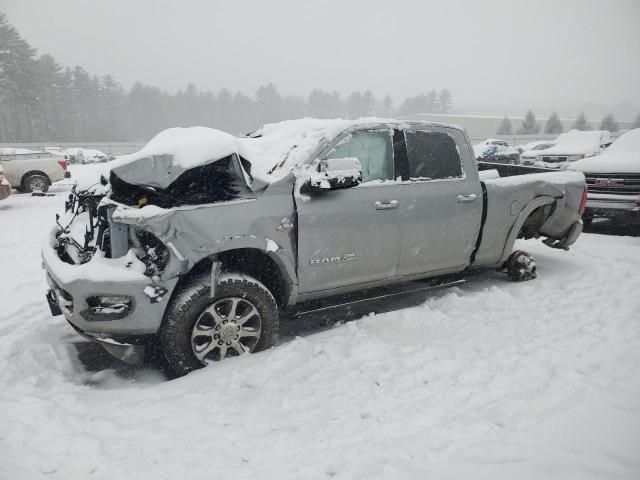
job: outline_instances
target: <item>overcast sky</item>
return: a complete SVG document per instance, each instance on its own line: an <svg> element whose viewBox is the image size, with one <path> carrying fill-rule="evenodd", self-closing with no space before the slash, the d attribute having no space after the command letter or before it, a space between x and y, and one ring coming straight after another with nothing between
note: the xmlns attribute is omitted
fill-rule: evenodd
<svg viewBox="0 0 640 480"><path fill-rule="evenodd" d="M474 109L501 114L503 110L526 108L558 108L564 117L576 114L567 110L590 102L607 105L627 102L640 110L640 0L596 1L575 0L537 1L316 0L228 1L202 0L0 0L0 9L39 53L51 53L62 65L81 65L95 75L112 74L127 88L136 80L175 92L191 81L201 88L215 90L226 87L252 94L259 85L273 81L283 94L308 94L314 87L346 93L370 88L378 97L388 93L397 100L419 92L446 87L453 91L455 108Z"/></svg>

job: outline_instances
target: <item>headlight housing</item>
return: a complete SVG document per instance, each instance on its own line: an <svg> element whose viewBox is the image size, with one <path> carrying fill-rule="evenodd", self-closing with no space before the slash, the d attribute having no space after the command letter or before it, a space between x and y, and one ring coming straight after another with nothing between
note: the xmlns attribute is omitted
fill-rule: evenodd
<svg viewBox="0 0 640 480"><path fill-rule="evenodd" d="M146 265L145 275L152 277L158 275L163 271L167 264L169 259L169 253L167 247L153 234L145 230L138 228L131 228L131 241L136 252L136 256Z"/></svg>

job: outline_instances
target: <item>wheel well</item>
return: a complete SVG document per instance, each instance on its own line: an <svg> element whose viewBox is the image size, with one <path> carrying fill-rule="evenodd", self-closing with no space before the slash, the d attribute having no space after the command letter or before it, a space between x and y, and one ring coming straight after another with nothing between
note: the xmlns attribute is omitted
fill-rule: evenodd
<svg viewBox="0 0 640 480"><path fill-rule="evenodd" d="M289 292L289 286L281 270L275 261L269 255L258 249L247 248L227 251L206 258L197 263L180 281L174 291L178 291L187 279L195 275L200 275L210 272L213 261L219 261L223 272L233 271L249 275L264 284L274 297L279 307L284 307L287 303Z"/></svg>
<svg viewBox="0 0 640 480"><path fill-rule="evenodd" d="M531 212L523 224L518 234L517 238L529 239L536 236L540 228L550 216L553 210L554 206L553 204L548 204L546 205L542 205Z"/></svg>
<svg viewBox="0 0 640 480"><path fill-rule="evenodd" d="M220 261L223 271L233 271L248 274L264 284L274 297L279 307L283 307L287 304L288 290L287 283L280 269L275 260L261 250L255 249L240 249L223 252L215 256Z"/></svg>
<svg viewBox="0 0 640 480"><path fill-rule="evenodd" d="M45 177L49 183L50 185L51 183L50 179L47 174L41 171L33 170L27 172L23 174L20 181L20 185L23 185L26 178L31 175L40 175Z"/></svg>

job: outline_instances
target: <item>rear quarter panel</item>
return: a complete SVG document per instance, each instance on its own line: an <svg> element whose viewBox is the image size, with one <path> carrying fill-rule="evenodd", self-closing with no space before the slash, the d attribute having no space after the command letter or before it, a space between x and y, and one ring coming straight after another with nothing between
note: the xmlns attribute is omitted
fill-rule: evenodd
<svg viewBox="0 0 640 480"><path fill-rule="evenodd" d="M563 172L539 173L485 180L487 195L487 214L481 243L476 256L476 266L497 266L503 262L505 252L510 253L514 243L508 240L513 229L519 229L528 215L527 208L535 199L542 197L554 198L554 207L551 211L547 221L538 232L542 236L559 239L564 237L580 218L579 209L585 185L584 175L578 172L561 171Z"/></svg>

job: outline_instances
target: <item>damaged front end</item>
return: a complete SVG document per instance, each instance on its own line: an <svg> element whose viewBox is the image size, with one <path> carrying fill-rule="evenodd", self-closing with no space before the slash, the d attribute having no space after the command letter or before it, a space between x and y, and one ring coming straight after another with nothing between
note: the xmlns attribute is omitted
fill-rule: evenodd
<svg viewBox="0 0 640 480"><path fill-rule="evenodd" d="M159 330L169 299L181 275L188 272L195 262L211 253L214 247L210 242L211 235L210 208L221 204L230 205L255 200L252 188L260 188L240 156L233 154L204 165L188 168L176 167L169 155L152 156L112 167L109 180L103 177L100 182L84 190L73 188L65 205L65 214L56 215L56 223L42 249L42 256L50 289L46 296L53 315L63 314L75 329L84 336L102 344L111 353L122 351L121 359L139 358L129 347L148 342Z"/></svg>
<svg viewBox="0 0 640 480"><path fill-rule="evenodd" d="M144 270L133 259L125 263L126 268L134 267L155 283L159 281L161 275L169 260L169 250L158 238L148 231L113 220L113 213L118 208L118 204L109 199L111 185L102 177L100 185L78 192L75 186L65 204L65 212L63 217L56 215L57 226L55 248L58 256L62 261L71 265L85 265L97 255L104 259L135 258L144 265ZM152 301L158 302L158 291L167 290L151 284L146 290ZM150 296L151 289L156 293ZM102 308L96 305L95 309Z"/></svg>
<svg viewBox="0 0 640 480"><path fill-rule="evenodd" d="M76 331L86 338L99 343L111 354L124 361L138 364L142 357L142 350L159 328L170 293L177 282L177 277L165 278L164 272L170 258L170 250L155 236L146 230L114 221L113 214L118 206L109 199L110 185L104 179L100 185L83 191L72 190L66 203L64 215L56 215L56 223L42 249L43 264L47 272L48 291L47 298L53 315L63 314Z"/></svg>

